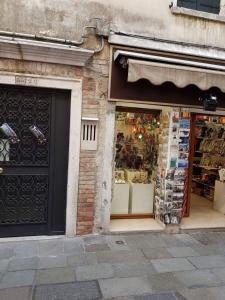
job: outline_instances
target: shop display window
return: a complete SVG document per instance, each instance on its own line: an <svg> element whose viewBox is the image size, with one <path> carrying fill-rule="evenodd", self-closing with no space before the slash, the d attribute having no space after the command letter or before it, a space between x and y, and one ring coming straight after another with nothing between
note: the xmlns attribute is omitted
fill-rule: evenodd
<svg viewBox="0 0 225 300"><path fill-rule="evenodd" d="M115 183L123 183L127 182L140 183L149 183L154 179L157 165L158 145L159 114L157 114L138 112L116 112L116 143L115 172Z"/></svg>
<svg viewBox="0 0 225 300"><path fill-rule="evenodd" d="M127 112L125 108L116 112L116 130L115 153L115 166L114 197L113 195L111 214L114 215L118 215L125 214L130 215L134 214L138 215L153 214L154 184L157 172L158 147L159 143L158 137L159 129L159 111L138 110L132 111L130 108Z"/></svg>

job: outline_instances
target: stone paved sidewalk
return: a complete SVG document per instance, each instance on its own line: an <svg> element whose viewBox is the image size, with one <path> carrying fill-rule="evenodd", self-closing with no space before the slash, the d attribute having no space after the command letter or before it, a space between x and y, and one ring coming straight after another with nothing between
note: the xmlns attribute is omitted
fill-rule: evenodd
<svg viewBox="0 0 225 300"><path fill-rule="evenodd" d="M37 240L0 242L0 300L43 300L106 299L141 300L183 300L187 299L194 300L204 298L204 300L225 300L225 232L196 232L188 234L168 234L164 233L91 236L71 238L60 237Z"/></svg>

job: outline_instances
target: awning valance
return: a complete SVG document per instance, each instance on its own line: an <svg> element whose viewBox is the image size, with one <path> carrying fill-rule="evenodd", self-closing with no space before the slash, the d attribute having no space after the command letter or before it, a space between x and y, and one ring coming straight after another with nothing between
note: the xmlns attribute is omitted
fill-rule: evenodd
<svg viewBox="0 0 225 300"><path fill-rule="evenodd" d="M225 92L225 71L220 71L189 66L179 65L149 61L144 61L132 59L128 59L128 82L134 82L140 79L145 79L149 80L152 84L156 85L160 85L165 82L173 82L177 87L182 88L192 84L197 86L202 90L207 90L212 87L218 87L221 91Z"/></svg>

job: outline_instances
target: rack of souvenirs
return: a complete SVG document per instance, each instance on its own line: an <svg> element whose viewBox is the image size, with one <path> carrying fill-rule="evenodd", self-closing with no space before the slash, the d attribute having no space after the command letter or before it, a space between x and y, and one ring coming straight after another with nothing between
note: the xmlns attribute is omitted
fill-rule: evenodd
<svg viewBox="0 0 225 300"><path fill-rule="evenodd" d="M179 224L182 217L184 204L187 193L187 172L189 152L190 117L190 113L178 110L162 113L159 142L160 142L159 148L158 169L155 192L155 213L157 218L162 222L166 224Z"/></svg>
<svg viewBox="0 0 225 300"><path fill-rule="evenodd" d="M211 200L214 198L215 183L219 176L218 170L225 167L225 122L224 118L218 117L197 116L197 119L195 125L195 152L193 166L192 191Z"/></svg>

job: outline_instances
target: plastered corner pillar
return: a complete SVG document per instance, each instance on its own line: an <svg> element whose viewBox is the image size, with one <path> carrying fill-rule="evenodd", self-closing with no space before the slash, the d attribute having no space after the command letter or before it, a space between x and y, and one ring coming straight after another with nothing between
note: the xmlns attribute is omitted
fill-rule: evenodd
<svg viewBox="0 0 225 300"><path fill-rule="evenodd" d="M110 214L112 197L113 189L113 181L114 159L114 146L115 124L115 103L108 102L107 105L106 121L105 136L104 148L103 159L103 163L102 186L102 193L101 197L102 201L101 206L101 212L100 210L101 218L100 216L101 223L100 227L102 232L108 232L110 224Z"/></svg>

